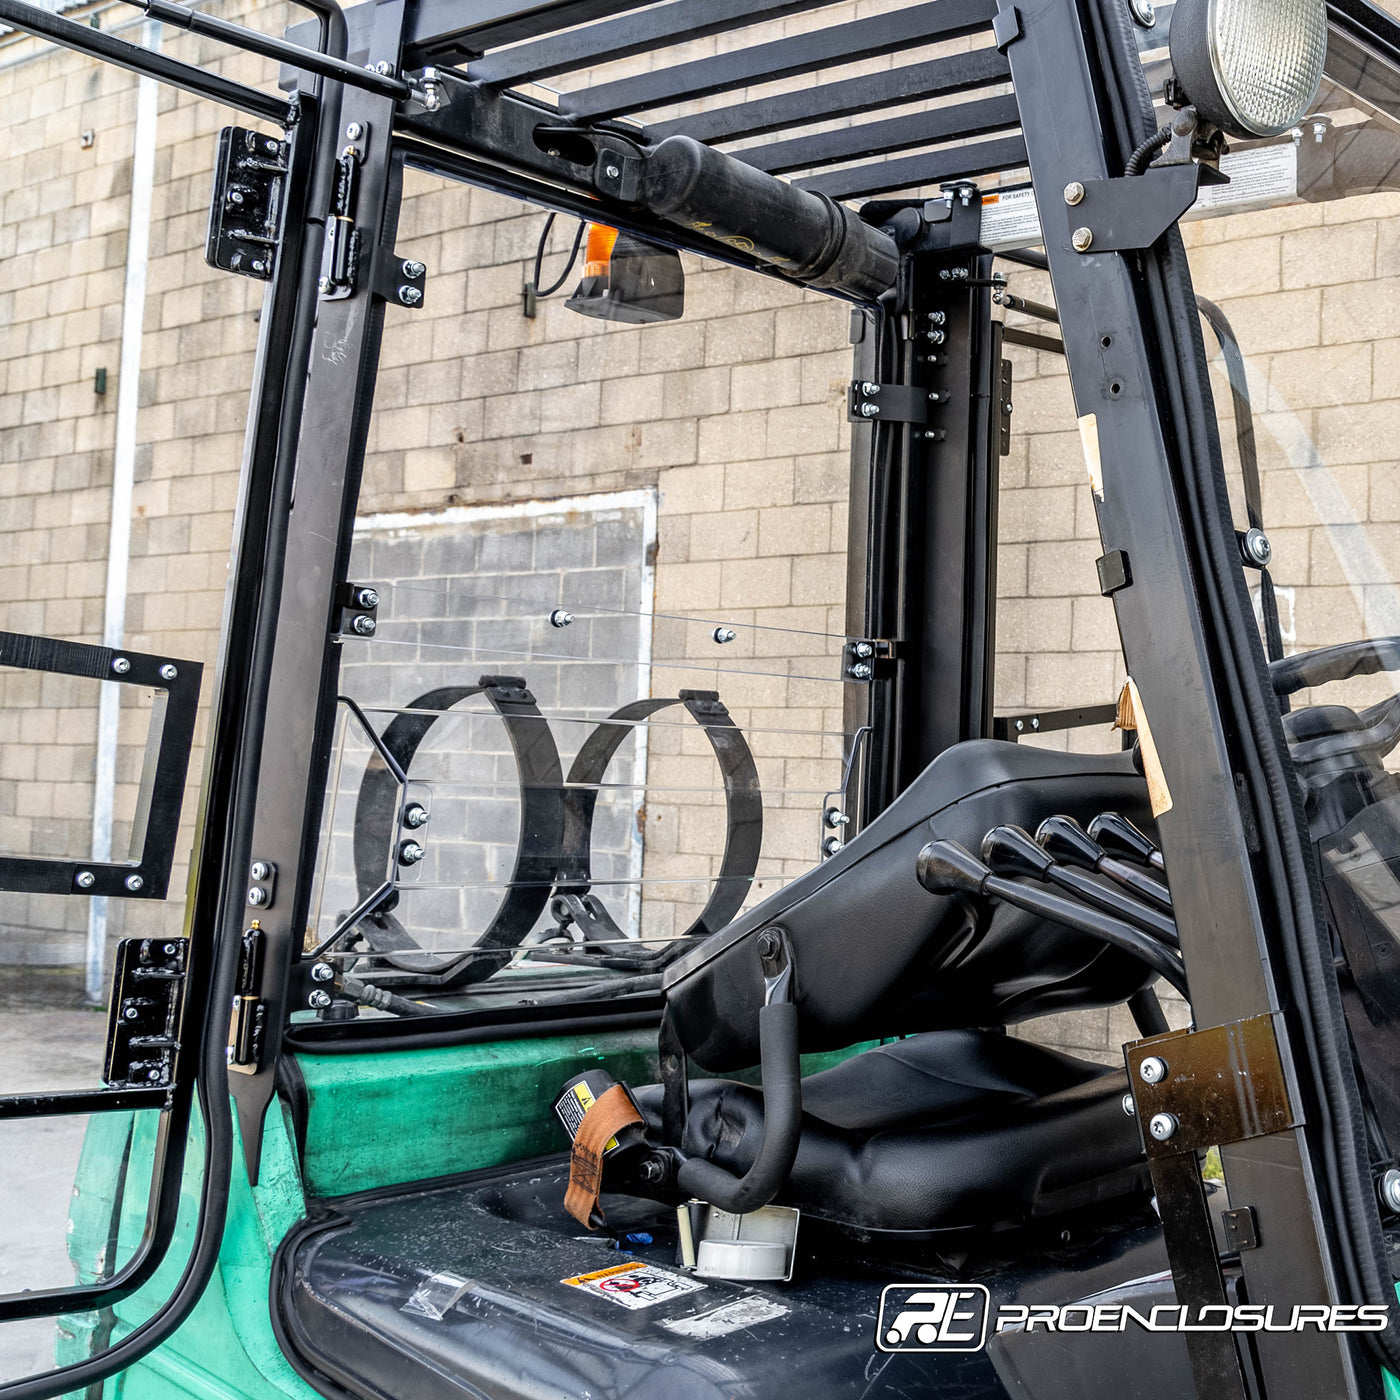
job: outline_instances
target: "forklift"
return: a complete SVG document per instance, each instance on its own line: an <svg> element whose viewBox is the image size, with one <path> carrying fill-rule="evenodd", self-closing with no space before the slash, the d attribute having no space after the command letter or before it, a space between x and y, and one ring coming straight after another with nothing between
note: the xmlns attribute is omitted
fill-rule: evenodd
<svg viewBox="0 0 1400 1400"><path fill-rule="evenodd" d="M0 23L243 112L220 136L206 250L210 266L266 284L183 937L122 942L112 992L103 1089L3 1097L4 1118L90 1115L70 1234L111 1245L68 1286L0 1296L0 1320L59 1318L55 1369L0 1386L0 1396L541 1400L545 1397L921 1396L995 1400L1322 1400L1400 1395L1400 1091L1395 1087L1400 787L1384 761L1400 739L1400 636L1365 634L1285 654L1242 344L1193 284L1180 222L1400 190L1400 23L1366 0L916 0L854 17L811 0L360 0L299 0L312 17L275 38L172 0L134 0L153 22L281 64L280 91L256 89L20 0L0 0ZM752 741L718 692L653 685L564 746L526 675L467 668L454 682L361 703L342 658L375 642L389 586L351 564L386 306L410 313L432 295L432 267L397 250L400 197L413 171L483 189L578 223L588 246L573 310L640 326L684 316L684 252L839 299L851 308L849 600L838 664L847 740L820 860L759 892L764 805ZM1128 681L1084 710L993 713L998 473L1013 427L1009 344L1064 360ZM643 725L697 726L723 778L724 849L689 927L636 938L593 849L610 764ZM126 863L3 857L0 889L80 898L164 899L203 675L184 659L5 633L4 665L154 688L163 698L142 792L144 845ZM420 768L436 727L465 706L503 728L518 781L519 838L494 916L428 949L407 913L413 873L442 826ZM1139 1031L1109 1068L1006 1033L1039 1015L1122 1005ZM1244 518L1234 512L1202 321L1225 353ZM1124 743L1111 753L1041 748L1017 739L1114 722ZM345 827L336 827L346 726L363 750ZM1017 297L1012 278L1048 272L1054 307ZM1330 689L1369 676L1382 698L1356 709ZM323 899L332 827L346 898ZM1171 1028L1156 989L1184 997L1190 1024ZM872 57L889 63L854 79L824 73ZM673 62L677 46L720 36L715 51Z"/></svg>

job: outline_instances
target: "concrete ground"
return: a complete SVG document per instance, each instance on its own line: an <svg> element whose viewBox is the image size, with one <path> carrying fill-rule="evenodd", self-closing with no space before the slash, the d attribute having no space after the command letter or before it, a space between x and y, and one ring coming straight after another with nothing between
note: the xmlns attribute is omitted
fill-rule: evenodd
<svg viewBox="0 0 1400 1400"><path fill-rule="evenodd" d="M0 1293L72 1284L74 1275L65 1249L68 1205L87 1118L52 1117L26 1120L0 1120ZM0 1094L98 1087L105 1040L105 1013L62 1005L65 998L39 995L10 986L0 976ZM0 1382L52 1368L54 1348L53 1320L0 1323Z"/></svg>

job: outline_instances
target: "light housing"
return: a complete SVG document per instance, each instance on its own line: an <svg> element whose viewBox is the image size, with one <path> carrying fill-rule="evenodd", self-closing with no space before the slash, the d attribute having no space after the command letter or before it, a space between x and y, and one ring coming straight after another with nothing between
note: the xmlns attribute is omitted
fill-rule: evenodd
<svg viewBox="0 0 1400 1400"><path fill-rule="evenodd" d="M569 309L594 318L634 324L676 320L684 313L684 271L676 249L650 243L607 226L593 223L588 230L583 279L565 304Z"/></svg>
<svg viewBox="0 0 1400 1400"><path fill-rule="evenodd" d="M1184 94L1202 116L1226 132L1242 139L1280 135L1300 123L1316 97L1327 52L1327 0L1177 0L1171 18L1170 47L1172 67Z"/></svg>

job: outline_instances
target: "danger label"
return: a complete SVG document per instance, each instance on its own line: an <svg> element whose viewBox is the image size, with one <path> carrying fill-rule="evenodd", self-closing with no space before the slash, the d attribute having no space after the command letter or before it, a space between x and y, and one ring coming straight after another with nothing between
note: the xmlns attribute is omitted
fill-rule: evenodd
<svg viewBox="0 0 1400 1400"><path fill-rule="evenodd" d="M703 1290L707 1285L694 1279L644 1263L635 1261L561 1280L563 1284L584 1289L628 1309L644 1309L683 1295Z"/></svg>
<svg viewBox="0 0 1400 1400"><path fill-rule="evenodd" d="M587 1111L596 1101L586 1083L580 1081L565 1092L555 1106L556 1113L571 1138L575 1138ZM616 1137L610 1137L603 1149L605 1155L615 1150L619 1144Z"/></svg>

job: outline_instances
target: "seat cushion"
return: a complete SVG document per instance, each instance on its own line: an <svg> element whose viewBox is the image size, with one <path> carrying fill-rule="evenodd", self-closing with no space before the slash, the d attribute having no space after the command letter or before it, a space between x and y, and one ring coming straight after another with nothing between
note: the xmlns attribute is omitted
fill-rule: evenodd
<svg viewBox="0 0 1400 1400"><path fill-rule="evenodd" d="M863 1231L932 1232L1009 1225L1146 1189L1147 1173L1136 1122L1121 1107L1127 1084L1125 1072L1078 1060L993 1031L933 1032L864 1052L803 1081L803 1132L795 1164L778 1203L796 1206L807 1215ZM741 1175L753 1163L763 1134L762 1091L732 1080L693 1081L683 1149ZM653 1125L660 1124L660 1087L638 1090L638 1102Z"/></svg>

